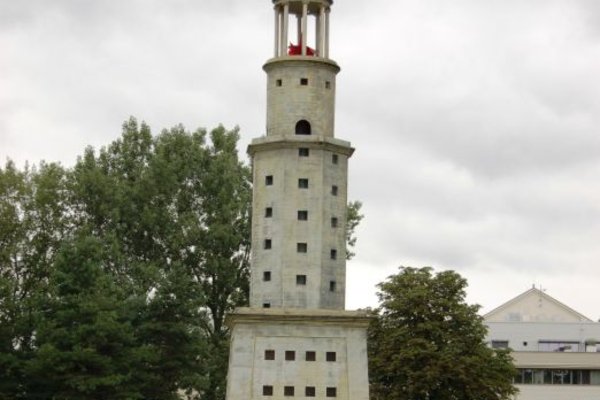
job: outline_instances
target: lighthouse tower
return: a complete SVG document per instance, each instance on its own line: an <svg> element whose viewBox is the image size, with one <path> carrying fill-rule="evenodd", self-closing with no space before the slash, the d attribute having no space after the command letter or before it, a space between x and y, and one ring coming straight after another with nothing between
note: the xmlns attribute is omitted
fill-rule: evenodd
<svg viewBox="0 0 600 400"><path fill-rule="evenodd" d="M266 135L253 140L248 149L252 159L254 190L253 196L250 307L237 309L226 319L232 331L227 392L227 400L300 397L335 398L347 400L368 400L366 332L368 319L363 312L345 311L345 240L348 160L354 151L349 142L334 138L334 124L336 77L341 68L329 57L329 31L331 0L274 0L274 55L263 67L267 75L267 118Z"/></svg>

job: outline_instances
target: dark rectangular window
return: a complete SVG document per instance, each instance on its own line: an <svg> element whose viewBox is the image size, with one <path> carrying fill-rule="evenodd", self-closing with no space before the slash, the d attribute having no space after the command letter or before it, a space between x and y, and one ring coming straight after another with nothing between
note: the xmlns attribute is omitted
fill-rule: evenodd
<svg viewBox="0 0 600 400"><path fill-rule="evenodd" d="M265 360L275 360L275 350L265 350L264 354Z"/></svg>
<svg viewBox="0 0 600 400"><path fill-rule="evenodd" d="M329 285L329 289L331 292L335 292L336 288L336 281L330 281Z"/></svg>
<svg viewBox="0 0 600 400"><path fill-rule="evenodd" d="M337 388L335 387L327 387L326 390L326 397L337 397Z"/></svg>
<svg viewBox="0 0 600 400"><path fill-rule="evenodd" d="M296 275L296 284L299 285L306 285L307 279L306 275Z"/></svg>
<svg viewBox="0 0 600 400"><path fill-rule="evenodd" d="M304 86L308 85L308 78L301 78L300 80L300 84Z"/></svg>
<svg viewBox="0 0 600 400"><path fill-rule="evenodd" d="M292 386L284 386L284 396L289 397L293 397L294 395L294 387Z"/></svg>
<svg viewBox="0 0 600 400"><path fill-rule="evenodd" d="M330 81L326 81L325 83L325 87L326 89L330 89L331 87L331 83Z"/></svg>
<svg viewBox="0 0 600 400"><path fill-rule="evenodd" d="M305 360L308 361L316 361L316 352L314 351L306 351L305 356Z"/></svg>
<svg viewBox="0 0 600 400"><path fill-rule="evenodd" d="M276 86L281 87L282 85L282 81L281 79L277 79L276 82Z"/></svg>
<svg viewBox="0 0 600 400"><path fill-rule="evenodd" d="M263 274L263 281L271 281L271 271L264 271Z"/></svg>
<svg viewBox="0 0 600 400"><path fill-rule="evenodd" d="M331 227L333 228L337 228L338 226L338 218L336 217L332 217L331 220Z"/></svg>
<svg viewBox="0 0 600 400"><path fill-rule="evenodd" d="M297 243L297 252L300 253L307 253L307 243Z"/></svg>
<svg viewBox="0 0 600 400"><path fill-rule="evenodd" d="M273 211L272 207L269 207L265 208L265 217L268 218L272 217L273 213Z"/></svg>
<svg viewBox="0 0 600 400"><path fill-rule="evenodd" d="M273 396L273 386L269 385L263 385L263 389L262 392L263 396Z"/></svg>
<svg viewBox="0 0 600 400"><path fill-rule="evenodd" d="M265 239L264 242L264 249L271 249L272 247L272 240L270 239Z"/></svg>
<svg viewBox="0 0 600 400"><path fill-rule="evenodd" d="M314 386L306 386L305 389L305 397L315 397L316 395L316 390Z"/></svg>
<svg viewBox="0 0 600 400"><path fill-rule="evenodd" d="M326 361L329 362L335 362L336 360L336 352L326 352Z"/></svg>
<svg viewBox="0 0 600 400"><path fill-rule="evenodd" d="M338 155L336 154L332 154L332 163L334 164L338 164Z"/></svg>
<svg viewBox="0 0 600 400"><path fill-rule="evenodd" d="M492 340L491 344L492 348L497 349L508 349L509 346L509 342L506 340Z"/></svg>
<svg viewBox="0 0 600 400"><path fill-rule="evenodd" d="M285 352L285 360L288 361L294 361L295 359L295 351L288 350L286 351Z"/></svg>
<svg viewBox="0 0 600 400"><path fill-rule="evenodd" d="M267 175L265 178L265 183L267 186L272 185L273 185L273 176L271 175Z"/></svg>
<svg viewBox="0 0 600 400"><path fill-rule="evenodd" d="M270 303L266 302L264 303L263 304L263 308L270 308L271 304L270 306Z"/></svg>
<svg viewBox="0 0 600 400"><path fill-rule="evenodd" d="M338 194L338 186L334 185L333 185L331 189L331 193L333 196L337 196Z"/></svg>
<svg viewBox="0 0 600 400"><path fill-rule="evenodd" d="M309 155L309 148L299 148L298 151L298 155L301 157L308 157Z"/></svg>
<svg viewBox="0 0 600 400"><path fill-rule="evenodd" d="M331 249L330 252L330 257L332 260L336 260L337 258L337 250L335 249Z"/></svg>
<svg viewBox="0 0 600 400"><path fill-rule="evenodd" d="M298 187L303 189L307 189L309 186L309 180L305 178L300 178L298 181Z"/></svg>
<svg viewBox="0 0 600 400"><path fill-rule="evenodd" d="M306 210L298 210L297 215L297 219L299 220L306 221L308 218L308 211Z"/></svg>

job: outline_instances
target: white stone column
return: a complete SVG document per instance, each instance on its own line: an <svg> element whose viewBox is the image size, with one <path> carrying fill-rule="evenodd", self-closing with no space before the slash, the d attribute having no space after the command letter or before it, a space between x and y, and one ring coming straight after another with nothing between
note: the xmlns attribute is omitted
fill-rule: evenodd
<svg viewBox="0 0 600 400"><path fill-rule="evenodd" d="M295 16L297 17L297 40L296 42L298 46L301 46L302 44L302 16L300 15Z"/></svg>
<svg viewBox="0 0 600 400"><path fill-rule="evenodd" d="M276 6L274 8L274 57L278 57L279 56L280 48L280 43L279 43L281 36L280 29L280 20L281 20L279 8L280 7Z"/></svg>
<svg viewBox="0 0 600 400"><path fill-rule="evenodd" d="M302 27L301 31L302 31L301 35L302 43L302 54L303 56L307 55L307 30L308 8L308 4L305 0L305 2L303 2L302 19Z"/></svg>
<svg viewBox="0 0 600 400"><path fill-rule="evenodd" d="M317 52L319 57L324 57L324 47L325 25L325 6L321 5L319 15L317 19Z"/></svg>
<svg viewBox="0 0 600 400"><path fill-rule="evenodd" d="M283 56L287 54L288 37L289 23L289 3L286 2L283 7L283 11L281 29L281 39L280 44L281 48L280 55Z"/></svg>
<svg viewBox="0 0 600 400"><path fill-rule="evenodd" d="M329 39L330 33L329 35L330 29L330 17L329 19L330 14L330 10L328 7L325 14L325 31L324 52L324 56L325 58L329 58Z"/></svg>

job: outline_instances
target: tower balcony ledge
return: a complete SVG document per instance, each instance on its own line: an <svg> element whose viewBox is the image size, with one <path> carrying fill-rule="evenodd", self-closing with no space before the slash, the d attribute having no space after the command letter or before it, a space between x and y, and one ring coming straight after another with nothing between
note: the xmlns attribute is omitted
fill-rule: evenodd
<svg viewBox="0 0 600 400"><path fill-rule="evenodd" d="M226 323L230 328L239 323L259 323L263 324L266 322L278 324L295 324L326 325L331 324L355 327L365 328L369 325L371 318L366 311L360 310L355 310L351 311L347 310L313 309L267 308L256 308L243 307L237 308L226 316Z"/></svg>
<svg viewBox="0 0 600 400"><path fill-rule="evenodd" d="M270 59L264 64L263 69L266 73L273 68L281 65L290 64L308 65L312 64L325 66L331 68L337 74L341 69L337 63L329 58L325 58L317 56L288 55L287 55L276 57Z"/></svg>
<svg viewBox="0 0 600 400"><path fill-rule="evenodd" d="M266 136L253 139L246 152L251 156L259 151L272 150L287 148L294 148L300 146L317 149L321 149L333 151L350 157L353 153L355 149L351 147L351 143L347 141L331 137L319 136L310 136L295 135L291 136Z"/></svg>

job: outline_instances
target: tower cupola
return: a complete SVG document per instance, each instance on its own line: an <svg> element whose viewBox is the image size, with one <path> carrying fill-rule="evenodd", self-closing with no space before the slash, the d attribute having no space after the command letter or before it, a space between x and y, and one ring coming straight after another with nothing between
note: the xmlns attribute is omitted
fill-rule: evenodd
<svg viewBox="0 0 600 400"><path fill-rule="evenodd" d="M312 56L322 58L329 58L329 19L330 7L334 0L273 0L275 16L274 49L274 57L297 56Z"/></svg>

